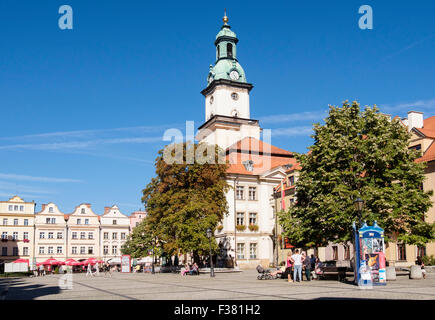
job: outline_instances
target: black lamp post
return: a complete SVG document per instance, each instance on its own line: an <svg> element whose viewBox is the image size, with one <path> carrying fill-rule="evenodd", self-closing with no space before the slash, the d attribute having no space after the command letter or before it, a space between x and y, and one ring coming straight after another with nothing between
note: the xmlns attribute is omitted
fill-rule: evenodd
<svg viewBox="0 0 435 320"><path fill-rule="evenodd" d="M152 274L155 274L155 270L154 261L155 257L154 259L155 254L154 256L155 248L155 236L153 239L153 243L152 258Z"/></svg>
<svg viewBox="0 0 435 320"><path fill-rule="evenodd" d="M361 228L361 214L364 202L361 198L358 197L358 198L354 200L354 204L355 208L358 212L358 216L359 222L358 229Z"/></svg>
<svg viewBox="0 0 435 320"><path fill-rule="evenodd" d="M209 256L210 262L210 277L214 277L215 276L214 271L214 267L212 258L212 254L211 239L213 235L212 231L209 227L207 230L207 236L209 240L210 250Z"/></svg>

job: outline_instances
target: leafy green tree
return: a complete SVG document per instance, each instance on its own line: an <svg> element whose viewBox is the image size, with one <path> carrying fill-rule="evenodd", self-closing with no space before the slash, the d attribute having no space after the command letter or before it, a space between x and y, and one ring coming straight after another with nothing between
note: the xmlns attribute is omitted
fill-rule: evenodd
<svg viewBox="0 0 435 320"><path fill-rule="evenodd" d="M424 179L424 165L413 161L419 156L417 151L408 149L409 132L396 120L390 121L386 116L380 113L377 107L367 107L362 111L356 101L350 105L346 100L341 107L330 106L329 113L324 125L314 124L314 143L307 154L298 154L297 158L302 167L296 186L297 194L297 203L286 212L280 214L280 221L290 241L298 246L325 246L328 242L343 243L352 240L352 222L358 223L358 215L352 202L359 196L365 202L362 214L362 221L366 221L370 224L376 221L385 231L388 240L397 240L412 244L422 245L434 239L434 225L424 221L425 213L431 205L430 196L432 192L423 192L422 187Z"/></svg>
<svg viewBox="0 0 435 320"><path fill-rule="evenodd" d="M139 225L135 227L124 244L121 249L122 254L127 254L134 258L141 258L147 256L149 251L153 250L153 234L145 218Z"/></svg>
<svg viewBox="0 0 435 320"><path fill-rule="evenodd" d="M167 153L164 149L160 150L156 159L156 175L143 191L142 200L145 204L147 212L147 223L154 234L162 241L164 250L169 254L193 252L196 262L201 254L206 253L209 247L209 241L206 235L206 230L210 227L213 231L227 212L228 208L225 195L229 188L225 179L227 167L227 162L219 163L222 158L222 152L219 148L201 143L197 144L185 143L174 145L173 151L168 152L170 156L181 155L180 161L168 164ZM209 161L205 163L197 160L204 155ZM190 158L188 154L196 154L195 162ZM217 249L216 241L212 241L213 250Z"/></svg>

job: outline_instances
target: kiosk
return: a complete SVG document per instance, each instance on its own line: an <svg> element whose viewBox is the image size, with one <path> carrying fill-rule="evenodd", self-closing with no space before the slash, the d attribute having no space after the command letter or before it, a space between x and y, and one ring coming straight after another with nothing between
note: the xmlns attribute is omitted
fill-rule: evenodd
<svg viewBox="0 0 435 320"><path fill-rule="evenodd" d="M368 226L364 221L364 224L358 231L353 224L355 240L355 266L354 270L355 274L355 282L361 287L381 285L386 285L386 264L384 238L384 230L378 226L376 220L372 226Z"/></svg>

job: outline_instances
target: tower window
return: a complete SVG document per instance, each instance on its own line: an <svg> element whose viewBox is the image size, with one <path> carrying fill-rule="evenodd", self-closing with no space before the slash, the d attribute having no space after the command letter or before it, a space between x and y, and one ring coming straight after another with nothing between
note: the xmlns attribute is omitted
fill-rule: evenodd
<svg viewBox="0 0 435 320"><path fill-rule="evenodd" d="M220 47L218 44L217 49L217 54L219 60L220 57Z"/></svg>
<svg viewBox="0 0 435 320"><path fill-rule="evenodd" d="M235 92L234 91L231 95L231 98L234 100L238 100L239 97L237 93Z"/></svg>
<svg viewBox="0 0 435 320"><path fill-rule="evenodd" d="M232 58L233 56L232 49L232 45L233 44L229 43L227 45L227 57L228 57Z"/></svg>

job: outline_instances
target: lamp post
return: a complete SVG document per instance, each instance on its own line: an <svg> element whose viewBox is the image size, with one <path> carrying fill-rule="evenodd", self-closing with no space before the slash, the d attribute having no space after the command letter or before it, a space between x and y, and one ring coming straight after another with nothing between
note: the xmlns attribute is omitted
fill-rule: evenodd
<svg viewBox="0 0 435 320"><path fill-rule="evenodd" d="M153 243L152 258L152 274L155 274L155 270L154 261L155 257L154 259L155 253L154 255L155 249L155 237L153 237Z"/></svg>
<svg viewBox="0 0 435 320"><path fill-rule="evenodd" d="M355 228L355 224L354 227L354 239L355 257L354 276L355 274L354 281L356 285L359 281L360 277L359 271L360 263L360 258L361 250L359 242L359 230L361 227L361 214L364 202L360 197L359 197L354 200L354 206L358 213L358 228Z"/></svg>
<svg viewBox="0 0 435 320"><path fill-rule="evenodd" d="M211 239L213 235L212 231L209 227L206 232L209 240L210 252L209 251L210 267L210 277L214 277L215 276L214 272L214 268L213 263L212 254Z"/></svg>

